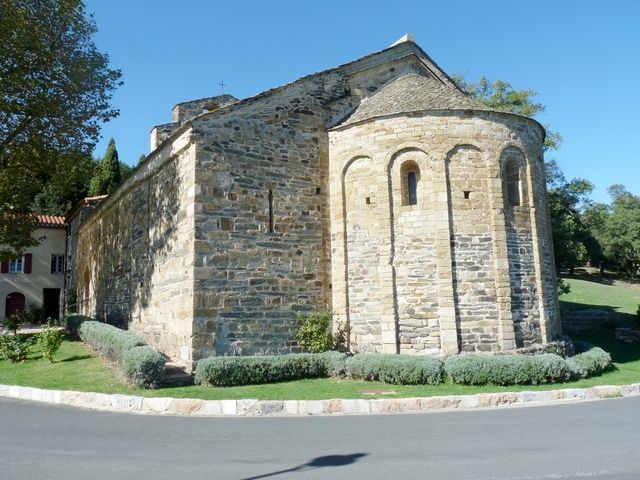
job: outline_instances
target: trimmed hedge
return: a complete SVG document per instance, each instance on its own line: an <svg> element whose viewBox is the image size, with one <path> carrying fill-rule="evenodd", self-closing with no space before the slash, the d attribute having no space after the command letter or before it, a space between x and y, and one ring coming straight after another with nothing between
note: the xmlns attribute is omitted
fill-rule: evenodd
<svg viewBox="0 0 640 480"><path fill-rule="evenodd" d="M348 356L344 353L336 351L326 351L315 355L324 365L326 376L333 377L342 377L346 376L346 363Z"/></svg>
<svg viewBox="0 0 640 480"><path fill-rule="evenodd" d="M408 385L421 384L437 384L443 382L443 362L438 358L423 356L395 355L381 354L358 354L346 360L346 375L352 378L373 381L379 381L393 384Z"/></svg>
<svg viewBox="0 0 640 480"><path fill-rule="evenodd" d="M132 384L141 388L157 388L161 383L164 377L165 367L165 361L162 355L148 346L147 345L134 347L126 351L122 357L120 364L123 372L127 378Z"/></svg>
<svg viewBox="0 0 640 480"><path fill-rule="evenodd" d="M87 343L96 349L107 358L115 362L119 363L125 351L138 346L143 346L144 342L138 337L130 332L119 329L111 325L95 321L83 321L78 329L78 333L82 341Z"/></svg>
<svg viewBox="0 0 640 480"><path fill-rule="evenodd" d="M72 334L76 335L81 324L86 321L91 321L91 318L83 315L77 314L68 314L63 317L63 323L68 331Z"/></svg>
<svg viewBox="0 0 640 480"><path fill-rule="evenodd" d="M543 354L541 355L471 355L453 356L446 359L444 367L446 374L454 383L466 385L480 385L491 384L504 386L509 385L517 385L551 383L564 381L568 377L569 369L564 359L556 354Z"/></svg>
<svg viewBox="0 0 640 480"><path fill-rule="evenodd" d="M119 329L111 325L86 319L86 316L80 323L77 331L82 341L88 344L97 350L108 359L118 364L128 381L141 388L156 388L163 381L165 361L161 354L144 344L142 340L133 333Z"/></svg>
<svg viewBox="0 0 640 480"><path fill-rule="evenodd" d="M306 378L327 377L329 356L323 357L319 354L287 354L289 355L266 356L244 356L210 357L198 361L195 372L195 382L202 385L229 386L278 382Z"/></svg>
<svg viewBox="0 0 640 480"><path fill-rule="evenodd" d="M594 347L584 352L566 359L570 379L581 379L600 374L610 368L612 360L609 353L598 347Z"/></svg>

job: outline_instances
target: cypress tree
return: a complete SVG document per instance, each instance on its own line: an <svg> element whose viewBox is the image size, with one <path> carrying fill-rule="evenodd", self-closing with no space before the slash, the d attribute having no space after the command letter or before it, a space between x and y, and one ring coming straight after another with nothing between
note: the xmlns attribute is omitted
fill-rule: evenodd
<svg viewBox="0 0 640 480"><path fill-rule="evenodd" d="M122 180L118 154L114 139L111 137L105 155L97 166L93 177L90 184L89 195L93 196L98 195L110 194L115 190Z"/></svg>

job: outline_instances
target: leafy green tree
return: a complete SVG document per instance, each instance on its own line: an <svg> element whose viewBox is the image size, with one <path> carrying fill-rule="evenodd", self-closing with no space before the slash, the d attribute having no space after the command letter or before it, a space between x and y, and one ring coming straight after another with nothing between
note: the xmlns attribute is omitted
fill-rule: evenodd
<svg viewBox="0 0 640 480"><path fill-rule="evenodd" d="M606 258L621 274L629 276L636 275L640 266L640 196L629 193L623 185L614 185L609 188L608 192L612 198L612 202L609 214L605 217L604 226L601 236Z"/></svg>
<svg viewBox="0 0 640 480"><path fill-rule="evenodd" d="M121 181L123 181L133 172L134 168L127 164L123 162L120 162L120 171Z"/></svg>
<svg viewBox="0 0 640 480"><path fill-rule="evenodd" d="M138 166L146 160L146 155L142 154L141 154L138 159L137 164Z"/></svg>
<svg viewBox="0 0 640 480"><path fill-rule="evenodd" d="M585 264L590 257L596 257L601 250L599 243L589 230L588 225L583 222L582 215L590 205L589 196L593 189L593 184L585 179L577 178L567 181L555 160L546 160L546 169L548 196L554 245L556 266L560 268L567 268L572 273L574 268ZM471 96L493 109L530 117L534 117L545 110L544 105L532 99L538 94L532 89L515 90L510 83L502 80L492 81L483 76L478 82L468 82L460 74L453 78ZM562 140L561 135L545 126L547 133L543 147L546 152L558 148Z"/></svg>
<svg viewBox="0 0 640 480"><path fill-rule="evenodd" d="M567 181L554 160L546 163L548 185L548 198L552 228L556 266L560 268L567 268L572 275L575 267L586 264L589 257L589 250L586 244L593 239L582 218L582 213L589 204L589 196L593 190L593 184L585 179L577 178Z"/></svg>
<svg viewBox="0 0 640 480"><path fill-rule="evenodd" d="M118 159L118 153L116 148L114 139L110 138L105 155L97 166L90 183L89 194L93 196L98 195L110 194L115 190L122 180L120 163Z"/></svg>
<svg viewBox="0 0 640 480"><path fill-rule="evenodd" d="M471 96L493 109L506 112L534 118L537 114L542 113L545 109L544 105L532 100L538 93L531 89L515 90L510 83L502 80L491 81L487 77L483 76L476 82L470 82L465 79L463 75L458 74L453 76L454 81ZM547 134L545 140L544 147L545 151L557 149L562 141L561 135L556 132L552 132L546 125Z"/></svg>
<svg viewBox="0 0 640 480"><path fill-rule="evenodd" d="M90 155L76 155L73 163L69 165L69 169L64 172L52 172L51 175L44 177L42 189L35 195L31 204L30 209L33 213L52 215L63 215L67 212L78 202L88 194L89 183L95 169L96 165Z"/></svg>
<svg viewBox="0 0 640 480"><path fill-rule="evenodd" d="M33 221L25 214L31 211L34 198L44 187L54 172L68 172L72 170L79 157L90 154L99 136L100 124L109 120L119 113L110 104L112 93L120 83L121 72L109 68L107 55L97 50L92 38L96 30L94 19L86 14L82 0L0 0L0 246L0 260L15 257L39 241L30 237L34 227ZM65 177L56 179L64 185Z"/></svg>

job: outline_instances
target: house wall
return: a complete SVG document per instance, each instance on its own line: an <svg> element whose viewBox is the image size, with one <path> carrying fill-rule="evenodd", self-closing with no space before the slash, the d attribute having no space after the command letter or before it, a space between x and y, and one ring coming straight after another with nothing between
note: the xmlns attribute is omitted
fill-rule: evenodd
<svg viewBox="0 0 640 480"><path fill-rule="evenodd" d="M64 273L51 274L51 255L65 255L66 228L38 228L31 234L35 238L45 237L40 244L27 250L32 256L32 269L30 274L24 273L0 273L0 318L4 318L7 295L16 292L22 293L25 297L25 307L31 304L42 306L44 288L56 288L61 290L60 304L62 309L62 294L64 287Z"/></svg>
<svg viewBox="0 0 640 480"><path fill-rule="evenodd" d="M450 354L462 351L501 351L532 343L550 340L559 334L555 273L552 263L551 241L541 149L543 131L538 125L523 118L487 112L436 112L383 118L329 131L333 309L339 321L351 324L351 348L362 351ZM517 208L522 221L514 226L509 212L505 213L502 176L503 152L519 152L526 166L527 205ZM403 205L403 164L419 168L417 205Z"/></svg>

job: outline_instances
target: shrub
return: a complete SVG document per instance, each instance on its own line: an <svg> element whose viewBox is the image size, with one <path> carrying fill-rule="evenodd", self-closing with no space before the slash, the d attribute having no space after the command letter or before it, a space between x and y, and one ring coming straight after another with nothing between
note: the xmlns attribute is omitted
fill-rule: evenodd
<svg viewBox="0 0 640 480"><path fill-rule="evenodd" d="M129 382L136 386L143 388L156 388L161 384L164 377L164 373L165 361L161 354L147 346L136 346L126 351L123 355L121 362L122 371Z"/></svg>
<svg viewBox="0 0 640 480"><path fill-rule="evenodd" d="M640 304L637 305L636 314L636 321L639 325L640 323Z"/></svg>
<svg viewBox="0 0 640 480"><path fill-rule="evenodd" d="M300 345L309 352L316 353L327 351L333 347L334 341L331 329L332 327L332 316L329 312L319 313L313 313L305 316L298 312L297 320L299 325L298 331L296 335Z"/></svg>
<svg viewBox="0 0 640 480"><path fill-rule="evenodd" d="M61 345L64 337L62 331L58 329L56 324L50 321L43 328L42 332L37 335L37 342L41 349L44 356L53 364L53 355L57 352Z"/></svg>
<svg viewBox="0 0 640 480"><path fill-rule="evenodd" d="M323 364L326 375L332 377L344 377L346 374L346 366L347 354L336 351L328 351L316 354L316 356Z"/></svg>
<svg viewBox="0 0 640 480"><path fill-rule="evenodd" d="M380 381L393 384L437 384L443 381L443 364L441 360L433 357L383 354L358 354L346 360L346 373L350 378L372 381Z"/></svg>
<svg viewBox="0 0 640 480"><path fill-rule="evenodd" d="M35 340L32 336L24 334L14 334L12 335L0 335L0 358L4 359L12 363L23 363L27 358L30 352L30 348L34 344Z"/></svg>
<svg viewBox="0 0 640 480"><path fill-rule="evenodd" d="M23 313L24 323L37 324L43 323L44 319L44 314L43 309L39 306L35 304L29 304Z"/></svg>
<svg viewBox="0 0 640 480"><path fill-rule="evenodd" d="M4 318L4 324L5 328L13 332L13 335L16 335L20 327L24 322L24 315L20 312L16 312Z"/></svg>
<svg viewBox="0 0 640 480"><path fill-rule="evenodd" d="M107 358L115 362L119 362L126 351L134 347L144 345L143 341L135 335L127 331L121 330L113 326L95 321L85 321L80 324L78 334L82 340L96 349Z"/></svg>
<svg viewBox="0 0 640 480"><path fill-rule="evenodd" d="M75 314L68 314L63 317L63 322L68 332L74 335L78 335L78 330L81 324L86 321L91 321L91 318L83 315Z"/></svg>
<svg viewBox="0 0 640 480"><path fill-rule="evenodd" d="M484 385L488 384L501 385L514 385L551 383L564 380L567 376L568 368L563 358L555 354L529 355L466 355L449 357L445 362L445 370L447 375L454 383L466 385Z"/></svg>
<svg viewBox="0 0 640 480"><path fill-rule="evenodd" d="M314 378L327 376L326 362L322 357L311 354L288 354L290 355L241 357L234 356L224 357L210 357L198 361L195 372L195 382L202 385L229 386L277 382L306 378Z"/></svg>
<svg viewBox="0 0 640 480"><path fill-rule="evenodd" d="M144 388L154 388L161 383L164 373L164 359L160 354L144 344L142 340L132 333L107 324L89 320L83 320L77 330L81 340L92 346L107 358L115 362L119 365L127 379L135 385Z"/></svg>
<svg viewBox="0 0 640 480"><path fill-rule="evenodd" d="M581 379L600 374L607 370L611 365L612 360L609 353L598 347L593 347L587 351L576 355L567 359L566 361L569 372L569 379Z"/></svg>

